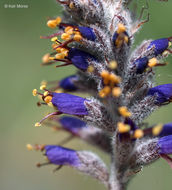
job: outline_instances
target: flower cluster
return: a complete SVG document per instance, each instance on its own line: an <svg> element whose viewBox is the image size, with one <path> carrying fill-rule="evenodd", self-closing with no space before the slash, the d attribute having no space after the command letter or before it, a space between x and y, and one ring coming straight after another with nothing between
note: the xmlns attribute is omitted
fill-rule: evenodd
<svg viewBox="0 0 172 190"><path fill-rule="evenodd" d="M42 59L42 65L48 65L57 64L57 67L72 65L77 68L76 74L64 78L60 81L49 82L43 81L40 87L41 93L36 89L33 90L33 96L39 96L42 102L38 102L39 107L43 104L52 107L55 111L44 117L41 121L34 124L37 128L43 124L58 130L64 130L70 134L69 138L64 140L61 144L55 145L27 145L28 149L34 149L44 151L49 162L37 165L51 164L58 165L58 169L65 165L69 166L98 180L104 184L110 190L125 190L129 181L142 167L151 163L162 157L172 166L172 160L169 156L172 152L172 123L162 124L157 124L147 127L143 126L143 120L147 118L153 111L172 102L172 83L155 86L153 82L155 74L154 68L158 66L164 66L167 64L162 60L172 53L172 37L143 41L132 53L131 50L135 34L146 21L140 18L134 21L128 8L130 0L56 0L64 7L65 13L63 18L58 17L53 19L48 19L47 26L58 31L50 36L41 36L41 38L52 40L52 52L44 55ZM111 165L109 169L101 159L94 152L74 150L63 147L64 143L75 137L79 138L88 143L100 149L109 155L111 159ZM70 93L85 93L89 95L86 98L80 97Z"/></svg>

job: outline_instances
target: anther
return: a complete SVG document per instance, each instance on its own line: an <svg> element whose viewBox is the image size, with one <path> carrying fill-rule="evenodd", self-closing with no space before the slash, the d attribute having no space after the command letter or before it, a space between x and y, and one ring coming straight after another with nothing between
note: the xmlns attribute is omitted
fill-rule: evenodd
<svg viewBox="0 0 172 190"><path fill-rule="evenodd" d="M157 65L158 60L155 58L153 58L149 60L148 65L150 68L151 68Z"/></svg>
<svg viewBox="0 0 172 190"><path fill-rule="evenodd" d="M101 90L99 91L99 95L102 99L103 98L110 94L111 90L112 89L108 86L106 86Z"/></svg>
<svg viewBox="0 0 172 190"><path fill-rule="evenodd" d="M114 87L112 90L112 95L115 97L119 97L120 96L122 92L121 93L121 88L119 87Z"/></svg>
<svg viewBox="0 0 172 190"><path fill-rule="evenodd" d="M73 34L74 30L73 27L69 26L67 26L64 31L66 32L64 33L71 34L69 35Z"/></svg>
<svg viewBox="0 0 172 190"><path fill-rule="evenodd" d="M35 96L38 94L37 89L33 89L32 93L34 97Z"/></svg>
<svg viewBox="0 0 172 190"><path fill-rule="evenodd" d="M112 73L112 74L109 75L109 80L113 83L117 84L121 82L121 78L118 76Z"/></svg>
<svg viewBox="0 0 172 190"><path fill-rule="evenodd" d="M120 133L124 133L129 132L130 128L130 126L121 122L118 122L117 124L118 132Z"/></svg>
<svg viewBox="0 0 172 190"><path fill-rule="evenodd" d="M75 35L74 35L73 39L76 41L81 41L82 40L82 36L77 34Z"/></svg>
<svg viewBox="0 0 172 190"><path fill-rule="evenodd" d="M124 117L131 117L132 114L130 114L132 113L128 111L127 107L123 106L121 107L119 107L118 110L120 114Z"/></svg>
<svg viewBox="0 0 172 190"><path fill-rule="evenodd" d="M59 17L55 18L57 19L52 20L48 20L47 25L47 26L51 28L55 28L57 26L61 23L61 18Z"/></svg>
<svg viewBox="0 0 172 190"><path fill-rule="evenodd" d="M154 136L158 136L161 132L163 128L163 125L161 124L157 125L156 126L152 128L152 133Z"/></svg>
<svg viewBox="0 0 172 190"><path fill-rule="evenodd" d="M91 64L89 67L88 65L87 72L93 73L91 72L94 72L94 68Z"/></svg>
<svg viewBox="0 0 172 190"><path fill-rule="evenodd" d="M56 20L50 20L47 22L47 26L50 28L54 29L57 25Z"/></svg>
<svg viewBox="0 0 172 190"><path fill-rule="evenodd" d="M115 61L111 61L108 66L109 68L113 70L117 68L117 62Z"/></svg>
<svg viewBox="0 0 172 190"><path fill-rule="evenodd" d="M67 33L63 33L61 36L61 39L66 40L64 41L69 40L71 39L71 35Z"/></svg>
<svg viewBox="0 0 172 190"><path fill-rule="evenodd" d="M59 39L56 37L52 37L51 40L53 42L55 42Z"/></svg>
<svg viewBox="0 0 172 190"><path fill-rule="evenodd" d="M39 123L38 121L36 124L35 122L35 127L40 127L41 125L40 121Z"/></svg>
<svg viewBox="0 0 172 190"><path fill-rule="evenodd" d="M134 131L133 138L137 138L138 139L143 137L144 135L144 134L143 130L139 129L137 129Z"/></svg>
<svg viewBox="0 0 172 190"><path fill-rule="evenodd" d="M125 28L124 24L120 23L118 24L118 28L116 32L119 34L125 32L126 30L126 26Z"/></svg>
<svg viewBox="0 0 172 190"><path fill-rule="evenodd" d="M43 94L44 96L48 96L49 92L47 91L46 90Z"/></svg>
<svg viewBox="0 0 172 190"><path fill-rule="evenodd" d="M75 7L73 2L72 1L69 5L70 10L71 9L74 9Z"/></svg>
<svg viewBox="0 0 172 190"><path fill-rule="evenodd" d="M105 70L101 72L101 77L103 78L107 78L109 76L109 72Z"/></svg>
<svg viewBox="0 0 172 190"><path fill-rule="evenodd" d="M44 102L48 104L49 103L51 102L52 98L52 96L47 96L44 98ZM46 92L47 92L47 91L46 90Z"/></svg>
<svg viewBox="0 0 172 190"><path fill-rule="evenodd" d="M31 144L27 144L26 147L28 150L34 150L33 146Z"/></svg>
<svg viewBox="0 0 172 190"><path fill-rule="evenodd" d="M45 90L46 89L46 85L45 84L40 86L40 90Z"/></svg>
<svg viewBox="0 0 172 190"><path fill-rule="evenodd" d="M42 57L42 61L44 64L49 62L49 60L50 54L48 53L46 54Z"/></svg>

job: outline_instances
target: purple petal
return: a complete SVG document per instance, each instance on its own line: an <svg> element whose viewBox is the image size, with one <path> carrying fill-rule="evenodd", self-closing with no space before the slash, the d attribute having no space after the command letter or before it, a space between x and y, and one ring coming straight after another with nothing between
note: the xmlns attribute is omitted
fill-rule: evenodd
<svg viewBox="0 0 172 190"><path fill-rule="evenodd" d="M172 85L171 83L169 84L160 85L150 89L149 90L147 95L153 95L151 96L156 95L157 95L157 103L165 103L171 101L172 95Z"/></svg>
<svg viewBox="0 0 172 190"><path fill-rule="evenodd" d="M147 67L148 63L148 58L147 57L143 57L143 58L138 59L133 63L135 64L137 69L136 73L138 74L142 74Z"/></svg>
<svg viewBox="0 0 172 190"><path fill-rule="evenodd" d="M163 125L163 126L162 130L158 136L162 137L165 136L172 135L172 123L170 123Z"/></svg>
<svg viewBox="0 0 172 190"><path fill-rule="evenodd" d="M77 133L81 128L86 127L86 123L83 121L79 119L73 117L63 116L65 117L61 117L59 121L61 124L64 129L65 127L65 129L70 131L74 133Z"/></svg>
<svg viewBox="0 0 172 190"><path fill-rule="evenodd" d="M78 68L84 71L86 71L89 65L88 60L88 59L93 60L95 60L95 58L91 55L81 50L75 48L71 48L68 55L69 60L71 60L72 64L76 66Z"/></svg>
<svg viewBox="0 0 172 190"><path fill-rule="evenodd" d="M168 135L170 136L165 136L159 139L158 141L158 145L160 149L159 153L162 154L172 154L172 135Z"/></svg>
<svg viewBox="0 0 172 190"><path fill-rule="evenodd" d="M154 52L155 56L156 56L162 53L168 48L168 44L169 40L166 38L161 38L163 39L159 39L152 41L148 47L148 48L152 48L154 46L155 47Z"/></svg>
<svg viewBox="0 0 172 190"><path fill-rule="evenodd" d="M46 145L45 148L45 154L50 162L53 164L60 165L65 165L78 166L80 163L80 161L77 155L75 150L68 149L60 146L54 145Z"/></svg>
<svg viewBox="0 0 172 190"><path fill-rule="evenodd" d="M72 75L70 76L69 76L63 79L59 82L59 86L64 89L69 91L73 91L77 90L77 88L74 83L75 80L78 80L78 77L76 75Z"/></svg>
<svg viewBox="0 0 172 190"><path fill-rule="evenodd" d="M84 98L69 94L63 93L52 93L53 96L52 101L53 105L61 112L66 114L77 115L88 115L88 112L84 103L84 102L86 99Z"/></svg>
<svg viewBox="0 0 172 190"><path fill-rule="evenodd" d="M78 27L79 30L82 36L87 39L93 41L95 41L96 37L95 33L94 33L92 28L86 27Z"/></svg>

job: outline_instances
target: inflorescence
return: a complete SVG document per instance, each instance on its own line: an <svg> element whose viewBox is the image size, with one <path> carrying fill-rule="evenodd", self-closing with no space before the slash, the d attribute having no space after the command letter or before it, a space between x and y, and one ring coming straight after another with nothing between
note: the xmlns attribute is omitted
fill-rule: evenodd
<svg viewBox="0 0 172 190"><path fill-rule="evenodd" d="M138 20L133 19L128 7L131 0L56 0L64 7L65 13L63 18L58 17L47 21L47 26L58 31L50 36L40 36L44 39L50 39L52 43L52 52L44 55L42 59L42 65L49 65L56 64L57 67L72 65L77 68L76 74L66 77L59 81L54 81L50 82L42 81L39 92L36 88L33 91L33 96L39 96L40 100L37 104L38 106L45 105L52 107L55 111L47 115L40 121L34 125L38 127L44 124L58 131L61 130L69 132L70 136L61 143L57 145L27 145L28 150L39 150L44 151L49 162L37 165L40 166L47 164L59 165L58 169L65 165L69 166L102 182L109 190L124 190L130 180L142 167L151 163L162 157L172 166L172 160L169 156L172 152L172 123L162 124L157 124L148 127L144 126L143 121L155 110L172 102L172 83L154 86L155 67L168 65L162 60L172 53L172 37L163 38L154 40L145 40L131 53L131 49L134 39L135 34L147 20L142 20L142 14ZM101 159L96 154L89 151L79 151L61 147L74 137L79 138L86 142L99 148L110 156L111 160L110 170ZM70 93L78 93L89 94L86 98L80 97Z"/></svg>

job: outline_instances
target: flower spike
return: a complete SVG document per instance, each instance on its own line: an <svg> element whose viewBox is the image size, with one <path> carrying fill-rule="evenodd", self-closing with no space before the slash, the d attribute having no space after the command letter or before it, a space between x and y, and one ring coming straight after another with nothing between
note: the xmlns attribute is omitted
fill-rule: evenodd
<svg viewBox="0 0 172 190"><path fill-rule="evenodd" d="M144 40L139 47L132 47L134 42L135 34L141 27L145 23L149 21L149 12L145 14L144 10L148 11L148 3L141 9L140 14L133 14L128 6L131 0L56 0L64 7L63 20L59 17L55 18L49 18L47 25L49 28L56 29L52 35L40 37L46 39L50 39L52 51L44 55L42 59L42 65L49 65L56 64L55 67L60 67L69 65L74 66L77 71L72 75L63 78L57 81L43 82L40 87L41 93L35 88L32 92L33 96L38 96L40 99L37 105L47 105L54 109L55 111L47 115L39 122L34 125L39 128L42 123L50 127L56 131L56 135L62 131L68 133L68 136L55 145L33 145L27 144L28 150L40 150L45 152L48 162L42 164L38 164L39 167L44 165L53 164L59 166L56 170L64 166L69 166L102 182L108 190L126 190L129 182L136 173L142 170L142 167L152 163L160 158L164 158L172 168L172 160L169 155L172 154L172 123L162 124L157 124L150 127L144 121L153 111L172 102L172 83L154 86L155 71L155 67L168 65L163 59L172 53L172 37L153 40ZM65 143L69 142L72 138L77 138L105 152L111 158L110 171L109 173L104 163L96 154L86 151L79 151L62 147ZM69 93L79 93L82 97Z"/></svg>

